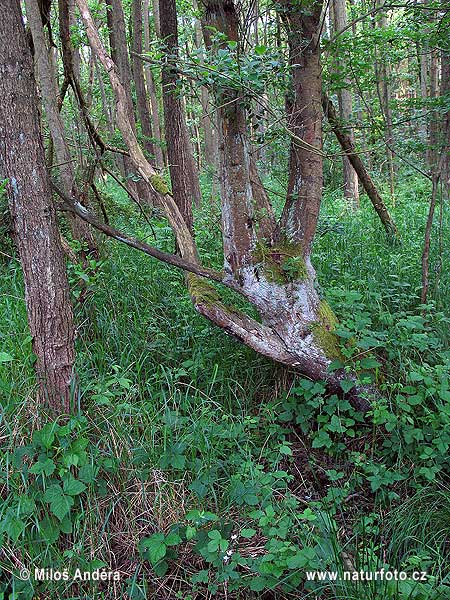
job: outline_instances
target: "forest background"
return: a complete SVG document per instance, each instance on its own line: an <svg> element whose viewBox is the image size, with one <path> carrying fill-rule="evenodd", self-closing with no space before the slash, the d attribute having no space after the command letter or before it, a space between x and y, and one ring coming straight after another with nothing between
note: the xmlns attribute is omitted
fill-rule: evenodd
<svg viewBox="0 0 450 600"><path fill-rule="evenodd" d="M446 2L232 0L68 0L5 0L0 7L0 308L0 570L0 597L7 598L246 598L444 599L450 595L448 453L450 441L449 335L450 7ZM380 571L427 572L426 580L308 581L307 571ZM63 569L120 571L120 582L36 581L33 567Z"/></svg>

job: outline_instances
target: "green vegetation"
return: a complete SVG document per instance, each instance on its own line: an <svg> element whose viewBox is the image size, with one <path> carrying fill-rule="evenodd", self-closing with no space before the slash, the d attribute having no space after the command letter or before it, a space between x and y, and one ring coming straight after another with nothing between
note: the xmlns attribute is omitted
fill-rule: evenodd
<svg viewBox="0 0 450 600"><path fill-rule="evenodd" d="M293 281L299 281L304 280L307 276L306 264L303 258L303 253L301 245L287 241L276 244L272 246L268 246L262 243L258 243L253 253L255 264L261 264L263 268L263 272L268 281L276 283L283 284Z"/></svg>
<svg viewBox="0 0 450 600"><path fill-rule="evenodd" d="M0 381L2 402L0 482L4 493L0 511L1 566L4 571L0 592L11 598L72 597L67 581L26 582L19 579L20 566L92 571L97 568L120 569L122 578L113 592L92 581L77 583L77 598L204 598L208 593L237 598L260 597L264 590L272 590L275 598L301 597L418 600L448 598L449 549L444 539L450 516L450 493L445 483L450 439L448 320L441 311L450 298L449 272L442 272L439 288L427 307L418 307L414 298L419 278L420 236L428 189L410 181L399 193L394 213L397 222L410 230L399 247L382 252L378 226L367 205L353 215L330 193L326 193L314 256L324 295L339 319L338 326L324 300L321 315L341 341L341 356L331 368L355 368L362 382L378 380L381 393L366 419L345 400L326 394L323 383L297 378L284 387L285 373L208 324L195 312L185 291L183 274L115 242L106 242L110 259L89 273L77 267L71 276L74 298L81 278L87 286L82 305L77 304L79 396L74 398L74 413L67 423L49 420L30 403L33 358L27 328L19 263L3 257L1 265ZM427 581L306 581L306 571L384 570L427 571ZM197 235L202 254L217 257L218 246L202 223L210 216L197 214ZM149 227L141 217L117 217L117 224L145 236ZM174 241L164 221L153 220L159 246L170 250ZM119 210L124 192L110 186Z"/></svg>

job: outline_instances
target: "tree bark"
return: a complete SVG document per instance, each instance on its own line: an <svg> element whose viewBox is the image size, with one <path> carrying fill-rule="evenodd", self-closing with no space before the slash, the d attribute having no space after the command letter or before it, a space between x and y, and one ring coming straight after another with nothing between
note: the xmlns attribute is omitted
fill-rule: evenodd
<svg viewBox="0 0 450 600"><path fill-rule="evenodd" d="M159 109L154 78L149 64L145 64L144 69L145 79L148 93L150 97L151 110L154 134L156 142L155 147L155 154L156 164L159 169L163 169L166 163L164 157L162 142L161 125L160 120ZM149 0L144 0L143 16L144 38L144 51L147 53L150 49L149 5Z"/></svg>
<svg viewBox="0 0 450 600"><path fill-rule="evenodd" d="M194 161L191 144L188 135L184 110L177 90L178 76L175 63L178 56L178 34L176 5L175 0L160 0L159 7L160 33L165 45L165 64L162 70L163 100L166 141L173 195L188 226L192 232L193 226L192 205L201 201L201 196L197 169Z"/></svg>
<svg viewBox="0 0 450 600"><path fill-rule="evenodd" d="M47 46L42 25L41 14L37 0L26 0L26 12L33 40L35 62L37 70L38 79L54 149L59 168L62 184L67 193L79 196L77 188L71 154L65 136L64 125L60 113L58 102L59 92L52 60L49 54L51 50ZM78 240L87 244L88 252L92 257L98 257L98 247L92 231L82 220L72 214L69 220L73 237Z"/></svg>
<svg viewBox="0 0 450 600"><path fill-rule="evenodd" d="M7 191L15 238L21 261L25 285L25 297L30 330L33 340L33 351L37 358L35 367L39 384L38 398L40 402L48 404L56 413L69 412L75 353L73 319L63 253L56 218L40 129L37 94L34 77L32 59L23 25L21 9L19 0L4 0L0 6L0 121L0 171L8 180Z"/></svg>
<svg viewBox="0 0 450 600"><path fill-rule="evenodd" d="M447 199L450 199L450 109L444 113L442 127L442 142L444 157L443 161L442 176L444 191ZM450 106L450 53L443 50L441 56L441 94L446 100L447 106Z"/></svg>
<svg viewBox="0 0 450 600"><path fill-rule="evenodd" d="M323 93L322 100L323 110L342 148L348 157L359 178L359 180L364 188L387 233L390 238L397 238L397 229L393 220L384 202L358 154L357 154L353 143L347 134L342 129L340 125L338 116L331 100Z"/></svg>
<svg viewBox="0 0 450 600"><path fill-rule="evenodd" d="M292 67L292 82L293 98L288 100L288 127L295 136L291 141L289 164L288 196L281 220L281 225L291 240L302 244L305 255L309 255L318 220L323 186L322 129L321 93L322 81L320 61L319 26L322 7L322 1L314 1L307 12L291 6L287 0L280 0L279 4L283 7L282 17L288 34L289 52L289 60Z"/></svg>
<svg viewBox="0 0 450 600"><path fill-rule="evenodd" d="M136 122L131 90L132 80L132 76L128 53L125 19L121 0L106 0L107 10L107 19L110 37L111 56L117 67L120 79L122 81L125 92L125 98L127 115L135 135L136 133ZM127 185L133 193L146 202L150 204L154 204L154 199L149 188L141 181L135 181L136 177L136 173L134 169L132 160L127 156L122 157L123 164L122 173L127 179Z"/></svg>
<svg viewBox="0 0 450 600"><path fill-rule="evenodd" d="M390 81L390 70L389 66L385 60L379 60L375 59L375 73L378 97L380 103L380 107L384 123L384 133L386 148L386 153L389 176L391 197L394 197L395 171L394 157L392 149L393 143L393 125L391 105L391 99L392 95ZM378 27L384 30L388 26L386 14L381 11L378 21ZM383 0L377 0L378 8L382 10L383 4ZM374 20L372 25L376 26L376 21Z"/></svg>
<svg viewBox="0 0 450 600"><path fill-rule="evenodd" d="M202 110L202 117L201 124L203 129L204 139L204 157L205 163L211 167L215 167L217 163L217 142L215 134L216 125L215 120L215 114L210 99L209 91L207 87L202 84L200 91L200 98ZM195 23L195 44L197 49L201 49L203 45L203 33L200 19L196 18ZM196 0L194 0L193 5L194 10L198 11L198 5ZM202 63L204 59L203 51L201 57Z"/></svg>
<svg viewBox="0 0 450 600"><path fill-rule="evenodd" d="M153 136L152 127L147 100L147 93L145 84L143 64L138 55L142 54L143 50L142 38L143 34L142 11L142 0L132 0L132 23L133 27L132 38L132 46L133 52L132 56L133 72L136 94L136 101L138 114L144 140L143 145L145 149L152 158L155 154L154 144L152 140Z"/></svg>
<svg viewBox="0 0 450 600"><path fill-rule="evenodd" d="M347 156L343 156L343 169L344 195L355 208L359 207L358 177ZM353 143L354 137L353 129L348 125L353 112L353 107L352 94L349 88L351 83L346 80L345 87L339 90L338 95L339 109L340 117L350 139ZM333 6L334 28L337 35L346 29L348 25L346 2L345 0L333 0ZM343 64L338 60L337 65L338 67Z"/></svg>

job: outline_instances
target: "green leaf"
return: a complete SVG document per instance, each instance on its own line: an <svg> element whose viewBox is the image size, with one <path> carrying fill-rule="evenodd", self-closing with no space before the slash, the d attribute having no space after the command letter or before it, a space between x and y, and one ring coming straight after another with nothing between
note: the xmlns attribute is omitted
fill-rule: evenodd
<svg viewBox="0 0 450 600"><path fill-rule="evenodd" d="M163 533L157 533L148 538L144 538L140 543L140 549L145 551L145 557L149 559L153 566L154 565L165 557L167 550L165 542L165 537Z"/></svg>
<svg viewBox="0 0 450 600"><path fill-rule="evenodd" d="M193 574L190 579L192 583L208 583L209 579L209 571L207 570L202 570L198 572Z"/></svg>
<svg viewBox="0 0 450 600"><path fill-rule="evenodd" d="M252 528L246 528L241 531L241 535L242 537L247 539L252 537L256 534L256 530Z"/></svg>
<svg viewBox="0 0 450 600"><path fill-rule="evenodd" d="M0 363L4 363L13 361L14 360L12 356L9 354L5 352L0 352Z"/></svg>
<svg viewBox="0 0 450 600"><path fill-rule="evenodd" d="M299 516L302 520L303 519L310 521L316 520L318 518L308 506Z"/></svg>
<svg viewBox="0 0 450 600"><path fill-rule="evenodd" d="M162 577L167 573L169 566L167 561L160 561L153 565L153 569L155 573L158 577Z"/></svg>
<svg viewBox="0 0 450 600"><path fill-rule="evenodd" d="M0 524L0 532L2 531L8 535L16 543L26 526L24 522L12 511L7 513L4 519Z"/></svg>
<svg viewBox="0 0 450 600"><path fill-rule="evenodd" d="M78 476L79 480L80 480L87 484L93 483L96 477L97 469L93 464L88 463L79 469Z"/></svg>
<svg viewBox="0 0 450 600"><path fill-rule="evenodd" d="M86 485L81 481L72 477L65 481L63 487L64 493L65 493L71 496L75 496L80 494L86 490Z"/></svg>
<svg viewBox="0 0 450 600"><path fill-rule="evenodd" d="M61 522L69 512L74 503L74 499L70 495L65 495L59 485L53 485L46 489L44 496L44 501L50 504L50 510Z"/></svg>
<svg viewBox="0 0 450 600"><path fill-rule="evenodd" d="M58 426L53 423L49 423L40 430L34 432L32 440L33 440L33 445L39 444L40 445L47 449L50 449L53 443L55 436L55 430Z"/></svg>
<svg viewBox="0 0 450 600"><path fill-rule="evenodd" d="M268 584L268 580L264 577L254 577L250 582L250 586L249 586L252 591L259 592L263 590L267 585Z"/></svg>
<svg viewBox="0 0 450 600"><path fill-rule="evenodd" d="M352 380L341 380L340 383L341 389L345 392L343 393L347 393L355 386L355 382Z"/></svg>
<svg viewBox="0 0 450 600"><path fill-rule="evenodd" d="M62 521L61 520L60 526L61 532L65 533L66 534L71 534L73 529L71 520L70 519L69 515L66 515Z"/></svg>
<svg viewBox="0 0 450 600"><path fill-rule="evenodd" d="M279 450L280 453L284 455L291 456L293 455L292 449L288 446L286 445L282 445Z"/></svg>
<svg viewBox="0 0 450 600"><path fill-rule="evenodd" d="M35 474L44 474L48 476L52 475L56 467L54 462L49 457L43 461L39 461L30 467L29 472Z"/></svg>
<svg viewBox="0 0 450 600"><path fill-rule="evenodd" d="M327 447L327 448L331 447L333 442L327 432L320 430L318 434L314 439L312 443L312 447L315 448Z"/></svg>
<svg viewBox="0 0 450 600"><path fill-rule="evenodd" d="M49 503L53 501L58 499L63 493L61 486L57 484L53 484L47 488L44 494L43 499L45 502Z"/></svg>
<svg viewBox="0 0 450 600"><path fill-rule="evenodd" d="M197 530L195 527L188 525L186 528L186 534L185 532L186 538L187 542L188 541L194 538L197 532Z"/></svg>
<svg viewBox="0 0 450 600"><path fill-rule="evenodd" d="M373 369L381 366L381 363L380 363L376 360L372 358L366 358L362 359L360 364L362 369Z"/></svg>
<svg viewBox="0 0 450 600"><path fill-rule="evenodd" d="M52 544L58 540L60 533L60 527L55 519L51 517L46 516L39 524L39 530L43 539L47 544Z"/></svg>
<svg viewBox="0 0 450 600"><path fill-rule="evenodd" d="M175 546L181 543L182 541L181 537L177 534L174 532L172 532L167 535L165 542L166 546Z"/></svg>
<svg viewBox="0 0 450 600"><path fill-rule="evenodd" d="M331 421L327 426L327 430L337 433L343 433L346 431L346 427L341 424L341 421L337 415L333 415L332 414Z"/></svg>

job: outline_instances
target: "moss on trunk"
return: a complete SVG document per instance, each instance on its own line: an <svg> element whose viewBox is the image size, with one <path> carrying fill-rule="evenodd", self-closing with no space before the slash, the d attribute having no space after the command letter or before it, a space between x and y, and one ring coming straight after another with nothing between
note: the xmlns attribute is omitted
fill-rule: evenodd
<svg viewBox="0 0 450 600"><path fill-rule="evenodd" d="M301 245L287 241L285 241L272 246L268 246L258 242L253 253L253 258L255 265L262 265L262 269L265 276L269 282L281 284L304 280L308 275L305 261L303 257L303 250Z"/></svg>
<svg viewBox="0 0 450 600"><path fill-rule="evenodd" d="M328 303L324 299L320 303L318 312L319 320L311 325L311 331L313 334L315 342L317 343L329 359L342 359L343 357L339 345L339 339L336 334L335 331L338 321L334 313Z"/></svg>

